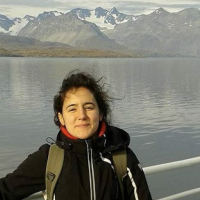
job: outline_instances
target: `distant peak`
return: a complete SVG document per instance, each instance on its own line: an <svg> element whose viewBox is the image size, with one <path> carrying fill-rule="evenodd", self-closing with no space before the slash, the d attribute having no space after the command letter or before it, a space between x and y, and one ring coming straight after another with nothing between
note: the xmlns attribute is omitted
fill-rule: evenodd
<svg viewBox="0 0 200 200"><path fill-rule="evenodd" d="M81 9L79 8L74 8L76 9L72 9L71 12L73 12Z"/></svg>
<svg viewBox="0 0 200 200"><path fill-rule="evenodd" d="M3 19L4 19L8 20L9 18L4 15L1 15L0 13L0 18Z"/></svg>
<svg viewBox="0 0 200 200"><path fill-rule="evenodd" d="M53 11L53 14L56 16L63 15L64 13L56 11Z"/></svg>
<svg viewBox="0 0 200 200"><path fill-rule="evenodd" d="M78 15L76 16L80 19L85 19L86 17L90 17L91 14L89 9L76 8L76 9L71 10L70 14L71 13L72 13L76 15Z"/></svg>
<svg viewBox="0 0 200 200"><path fill-rule="evenodd" d="M168 13L165 9L161 8L157 9L152 13L157 14Z"/></svg>
<svg viewBox="0 0 200 200"><path fill-rule="evenodd" d="M97 18L101 18L99 17L105 16L108 11L104 9L101 7L97 7L95 10L95 14Z"/></svg>
<svg viewBox="0 0 200 200"><path fill-rule="evenodd" d="M94 10L97 11L107 11L101 7L98 7Z"/></svg>
<svg viewBox="0 0 200 200"><path fill-rule="evenodd" d="M114 8L113 6L112 10L114 11L118 11L115 6Z"/></svg>
<svg viewBox="0 0 200 200"><path fill-rule="evenodd" d="M17 17L13 19L13 22L17 23L15 22L21 22L21 18Z"/></svg>
<svg viewBox="0 0 200 200"><path fill-rule="evenodd" d="M119 11L115 8L117 7L113 7L110 11L110 13L115 14L119 14Z"/></svg>
<svg viewBox="0 0 200 200"><path fill-rule="evenodd" d="M76 12L84 9L78 8L74 8L76 9L72 9L71 12Z"/></svg>
<svg viewBox="0 0 200 200"><path fill-rule="evenodd" d="M199 13L200 11L198 8L187 8L185 9L184 9L178 12L179 13Z"/></svg>
<svg viewBox="0 0 200 200"><path fill-rule="evenodd" d="M49 12L45 11L43 13L38 15L38 18L43 18L55 16L54 12L52 11Z"/></svg>
<svg viewBox="0 0 200 200"><path fill-rule="evenodd" d="M100 7L95 8L98 9L103 9L103 8L99 6Z"/></svg>
<svg viewBox="0 0 200 200"><path fill-rule="evenodd" d="M28 20L32 20L36 18L34 16L26 15L24 18L24 19Z"/></svg>

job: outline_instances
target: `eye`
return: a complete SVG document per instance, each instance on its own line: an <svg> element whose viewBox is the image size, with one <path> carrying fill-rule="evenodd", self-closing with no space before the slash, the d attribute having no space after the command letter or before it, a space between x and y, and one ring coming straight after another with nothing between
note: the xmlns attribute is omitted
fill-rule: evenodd
<svg viewBox="0 0 200 200"><path fill-rule="evenodd" d="M75 112L77 110L75 108L71 108L67 111L70 112Z"/></svg>
<svg viewBox="0 0 200 200"><path fill-rule="evenodd" d="M93 110L95 108L92 106L86 106L85 109L88 110Z"/></svg>

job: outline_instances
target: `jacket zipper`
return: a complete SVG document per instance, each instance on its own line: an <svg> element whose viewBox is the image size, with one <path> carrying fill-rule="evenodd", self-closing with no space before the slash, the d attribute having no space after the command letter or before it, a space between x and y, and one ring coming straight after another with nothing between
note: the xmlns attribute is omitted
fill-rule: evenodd
<svg viewBox="0 0 200 200"><path fill-rule="evenodd" d="M89 173L90 189L90 199L92 200L96 200L96 195L95 182L94 171L93 160L92 149L89 144L88 141L85 141L87 146L87 151L88 167Z"/></svg>

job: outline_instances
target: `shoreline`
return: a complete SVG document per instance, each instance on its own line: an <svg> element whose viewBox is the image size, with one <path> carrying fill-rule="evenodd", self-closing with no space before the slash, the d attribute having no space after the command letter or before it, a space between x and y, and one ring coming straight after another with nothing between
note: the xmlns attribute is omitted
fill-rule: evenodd
<svg viewBox="0 0 200 200"><path fill-rule="evenodd" d="M79 49L59 48L8 48L1 51L0 52L0 57L48 57L57 58L55 57L62 58L141 58L145 56L135 54L130 52L120 52L108 50L88 49Z"/></svg>

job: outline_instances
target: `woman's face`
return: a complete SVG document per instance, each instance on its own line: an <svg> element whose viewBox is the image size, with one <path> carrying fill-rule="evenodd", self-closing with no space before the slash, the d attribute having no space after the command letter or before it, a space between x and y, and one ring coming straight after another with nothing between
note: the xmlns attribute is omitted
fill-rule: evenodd
<svg viewBox="0 0 200 200"><path fill-rule="evenodd" d="M63 112L58 114L59 120L62 125L66 127L67 131L72 135L80 139L86 139L92 136L97 130L99 125L99 121L103 120L102 119L102 115L100 113L98 105L93 95L87 88L81 87L80 88L69 90L66 94L63 105L62 111Z"/></svg>

